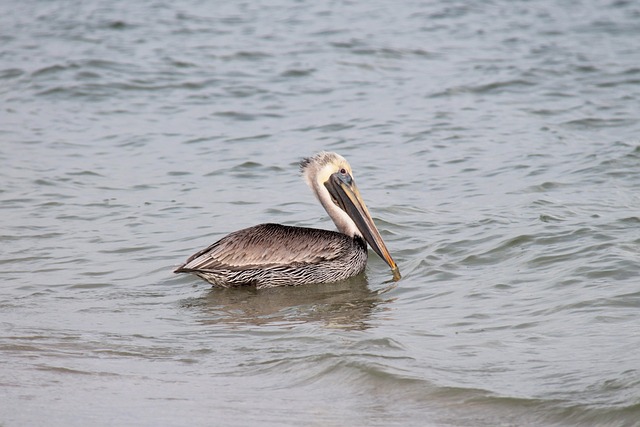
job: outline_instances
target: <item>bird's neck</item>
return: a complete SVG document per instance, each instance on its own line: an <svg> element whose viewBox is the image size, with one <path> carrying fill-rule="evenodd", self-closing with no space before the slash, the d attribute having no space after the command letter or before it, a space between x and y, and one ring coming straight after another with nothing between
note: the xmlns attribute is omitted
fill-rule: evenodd
<svg viewBox="0 0 640 427"><path fill-rule="evenodd" d="M362 238L362 236L354 221L340 208L333 202L326 188L318 186L315 192L320 202L333 221L337 228L341 233L353 238L354 237L358 236Z"/></svg>

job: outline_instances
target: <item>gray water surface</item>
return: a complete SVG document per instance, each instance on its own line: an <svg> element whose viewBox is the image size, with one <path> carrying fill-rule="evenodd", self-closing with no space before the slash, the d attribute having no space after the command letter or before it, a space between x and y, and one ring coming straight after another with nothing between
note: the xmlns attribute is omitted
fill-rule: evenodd
<svg viewBox="0 0 640 427"><path fill-rule="evenodd" d="M0 424L4 426L138 425L499 426L640 426L640 43L640 5L626 1L516 2L315 2L97 1L53 2L5 2L0 15L0 249ZM366 273L345 282L296 288L216 290L196 278L172 273L188 256L234 230L265 222L331 229L335 228L299 176L297 161L320 150L337 151L350 161L360 189L404 277L394 286L387 265L371 251Z"/></svg>

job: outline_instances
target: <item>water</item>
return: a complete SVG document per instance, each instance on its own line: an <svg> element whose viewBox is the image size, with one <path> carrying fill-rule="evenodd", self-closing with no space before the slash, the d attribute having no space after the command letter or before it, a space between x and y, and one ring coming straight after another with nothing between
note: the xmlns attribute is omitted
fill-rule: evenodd
<svg viewBox="0 0 640 427"><path fill-rule="evenodd" d="M640 24L640 6L626 1L450 2L162 2L48 2L5 2L0 19L0 231L2 278L0 293L0 425L242 425L627 426L640 425L640 172ZM372 253L366 274L344 283L268 290L214 290L195 278L170 273L189 255L231 231L263 222L334 228L297 173L297 161L324 148L348 157L363 195L404 277L394 288L386 264Z"/></svg>

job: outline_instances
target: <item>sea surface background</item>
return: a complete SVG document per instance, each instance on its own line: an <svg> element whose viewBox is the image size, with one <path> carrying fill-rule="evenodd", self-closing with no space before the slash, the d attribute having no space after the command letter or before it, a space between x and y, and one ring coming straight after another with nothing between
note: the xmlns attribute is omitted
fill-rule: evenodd
<svg viewBox="0 0 640 427"><path fill-rule="evenodd" d="M212 425L239 426L639 426L640 414L640 3L633 1L325 1L52 1L2 1L0 36L0 426ZM295 288L216 290L194 277L171 272L190 255L234 230L265 222L333 229L333 225L299 176L298 160L321 150L337 151L350 161L358 185L404 277L394 287L388 267L372 251L366 273L347 282Z"/></svg>

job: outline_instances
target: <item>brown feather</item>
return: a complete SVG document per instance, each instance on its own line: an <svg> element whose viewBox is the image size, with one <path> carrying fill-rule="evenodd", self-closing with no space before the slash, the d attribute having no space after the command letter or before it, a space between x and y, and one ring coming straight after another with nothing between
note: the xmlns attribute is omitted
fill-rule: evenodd
<svg viewBox="0 0 640 427"><path fill-rule="evenodd" d="M285 266L313 264L338 258L344 254L344 240L350 238L340 233L326 230L286 226L278 224L262 224L231 233L212 245L190 257L185 264L176 270L217 270L221 269L240 270L255 268L270 268L278 266Z"/></svg>

